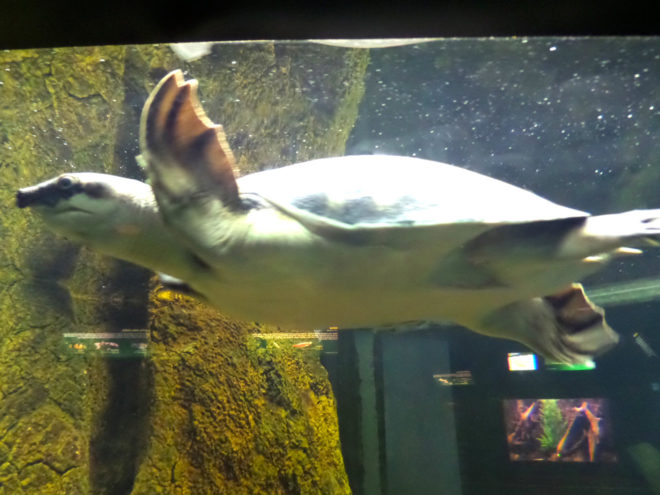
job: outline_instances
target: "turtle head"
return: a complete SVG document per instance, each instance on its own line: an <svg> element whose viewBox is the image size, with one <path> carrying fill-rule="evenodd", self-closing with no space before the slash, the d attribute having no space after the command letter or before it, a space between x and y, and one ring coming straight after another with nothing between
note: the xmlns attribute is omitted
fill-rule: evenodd
<svg viewBox="0 0 660 495"><path fill-rule="evenodd" d="M33 186L20 189L15 196L18 208L29 207L42 217L49 229L72 240L95 245L95 241L106 242L113 236L129 232L145 209L156 209L151 189L148 185L138 181L110 175L93 173L67 173Z"/></svg>
<svg viewBox="0 0 660 495"><path fill-rule="evenodd" d="M111 175L95 173L67 173L35 185L17 190L16 203L19 208L30 208L42 218L48 229L71 240L87 245L102 253L185 280L200 268L199 261L171 234L162 221L152 189L148 184L135 180Z"/></svg>

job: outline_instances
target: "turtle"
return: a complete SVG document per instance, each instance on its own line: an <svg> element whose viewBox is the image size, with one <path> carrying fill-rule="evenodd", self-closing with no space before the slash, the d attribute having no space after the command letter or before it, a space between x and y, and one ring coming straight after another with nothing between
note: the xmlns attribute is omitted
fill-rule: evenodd
<svg viewBox="0 0 660 495"><path fill-rule="evenodd" d="M590 301L578 281L598 270L614 257L641 253L640 247L656 245L660 234L660 209L597 215L558 205L531 192L461 167L414 157L379 155L364 155L321 158L237 177L235 160L222 126L211 121L197 100L197 81L176 70L163 77L148 97L140 117L140 161L146 168L147 182L98 173L67 173L17 192L17 207L32 207L51 230L107 254L147 267L184 285L226 314L241 320L273 324L283 328L311 329L333 326L344 329L409 327L414 322L450 322L485 335L518 341L549 360L571 363L588 361L614 346L620 337L605 321L603 310Z"/></svg>

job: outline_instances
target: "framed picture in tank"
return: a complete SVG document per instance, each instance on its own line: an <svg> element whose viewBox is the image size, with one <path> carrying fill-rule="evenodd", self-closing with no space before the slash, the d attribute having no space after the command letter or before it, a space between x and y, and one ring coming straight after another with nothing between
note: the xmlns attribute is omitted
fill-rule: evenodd
<svg viewBox="0 0 660 495"><path fill-rule="evenodd" d="M618 457L613 440L609 399L601 398L520 398L520 399L503 399L504 418L509 460L514 461L607 463L618 462Z"/></svg>

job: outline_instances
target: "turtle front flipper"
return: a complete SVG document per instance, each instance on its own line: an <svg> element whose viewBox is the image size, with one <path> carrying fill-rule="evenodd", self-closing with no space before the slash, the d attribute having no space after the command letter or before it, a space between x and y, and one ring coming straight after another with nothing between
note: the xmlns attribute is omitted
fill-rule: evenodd
<svg viewBox="0 0 660 495"><path fill-rule="evenodd" d="M205 227L205 223L219 215L228 215L242 208L234 173L235 161L221 125L213 123L206 115L197 98L197 80L185 81L181 70L176 70L165 76L154 89L146 102L141 115L140 131L141 161L145 164L148 177L166 223L181 233L196 245L215 244L214 239L198 239L213 230Z"/></svg>
<svg viewBox="0 0 660 495"><path fill-rule="evenodd" d="M603 310L588 299L581 284L572 284L570 287L554 295L515 302L488 314L477 328L472 329L487 335L511 339L523 343L537 353L552 361L566 363L583 363L605 352L618 343L619 337L605 321Z"/></svg>
<svg viewBox="0 0 660 495"><path fill-rule="evenodd" d="M185 81L180 69L170 73L159 82L147 100L142 112L140 127L140 144L150 179L158 184L160 194L168 194L170 202L185 201L191 194L207 193L219 197L227 207L232 208L240 204L234 172L235 161L221 125L213 123L206 115L197 98L197 80Z"/></svg>

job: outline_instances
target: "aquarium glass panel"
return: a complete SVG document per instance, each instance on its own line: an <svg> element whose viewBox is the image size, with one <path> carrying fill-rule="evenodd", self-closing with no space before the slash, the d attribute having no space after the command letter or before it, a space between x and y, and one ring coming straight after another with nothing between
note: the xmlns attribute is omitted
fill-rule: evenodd
<svg viewBox="0 0 660 495"><path fill-rule="evenodd" d="M660 495L660 146L660 37L536 37L514 36L494 38L335 39L232 41L28 48L0 52L0 495L138 494L509 495Z"/></svg>

